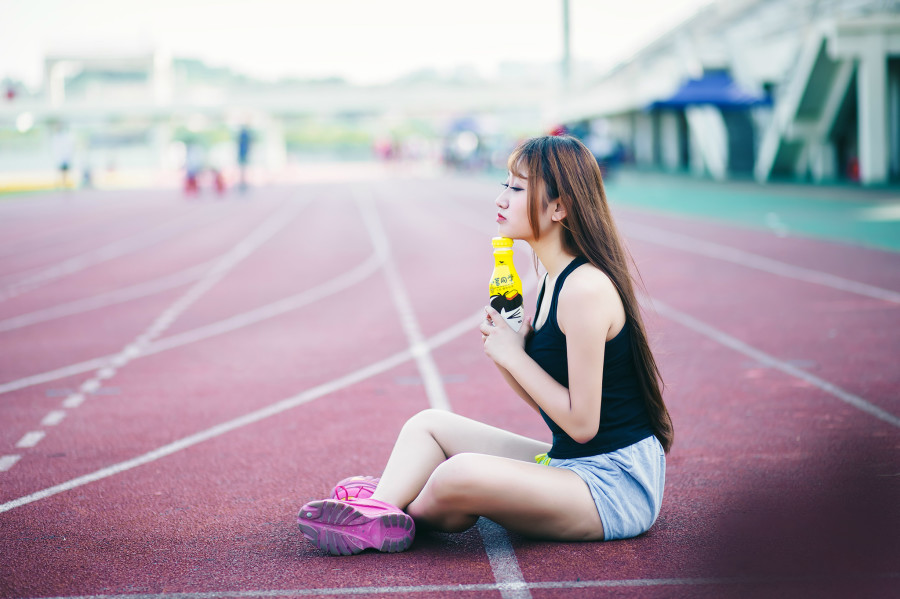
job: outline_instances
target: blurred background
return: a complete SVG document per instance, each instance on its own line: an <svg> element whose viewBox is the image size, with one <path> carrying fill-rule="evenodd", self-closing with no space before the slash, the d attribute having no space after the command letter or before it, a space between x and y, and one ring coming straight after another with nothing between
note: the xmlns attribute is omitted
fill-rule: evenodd
<svg viewBox="0 0 900 599"><path fill-rule="evenodd" d="M538 0L458 1L440 4L400 0L287 1L125 0L2 0L0 10L0 193L61 187L222 186L296 181L319 175L348 162L400 164L422 169L503 170L509 149L525 136L565 131L584 139L609 175L619 168L647 169L718 180L795 181L880 186L900 183L900 1L896 0Z"/></svg>

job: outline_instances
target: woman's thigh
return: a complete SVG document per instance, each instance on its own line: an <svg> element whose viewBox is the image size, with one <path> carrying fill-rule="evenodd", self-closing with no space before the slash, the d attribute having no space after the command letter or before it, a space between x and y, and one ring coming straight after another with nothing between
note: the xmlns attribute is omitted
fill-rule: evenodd
<svg viewBox="0 0 900 599"><path fill-rule="evenodd" d="M558 540L603 540L603 526L590 490L581 478L572 471L490 455L462 453L457 455L440 465L429 479L424 489L408 508L410 514L440 528L454 530L468 518L471 525L477 516L485 516L511 530L530 537Z"/></svg>
<svg viewBox="0 0 900 599"><path fill-rule="evenodd" d="M464 453L477 453L523 461L532 462L537 454L548 452L551 447L549 443L531 438L473 420L457 414L441 410L430 409L419 413L411 419L408 425L423 428L430 433L448 458Z"/></svg>

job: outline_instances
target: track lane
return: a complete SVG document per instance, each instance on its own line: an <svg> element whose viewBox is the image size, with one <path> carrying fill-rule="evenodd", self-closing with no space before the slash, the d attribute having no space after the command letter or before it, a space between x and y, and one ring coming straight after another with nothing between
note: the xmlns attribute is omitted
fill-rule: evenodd
<svg viewBox="0 0 900 599"><path fill-rule="evenodd" d="M739 356L730 356L720 346L665 319L653 323L661 348L662 360L673 396L669 401L678 422L690 422L691 428L679 431L679 440L670 462L670 478L662 518L649 534L636 540L599 545L553 544L537 543L514 538L514 545L526 580L536 585L543 583L551 586L531 588L532 596L539 597L564 587L566 596L594 596L600 585L581 590L560 585L559 581L596 577L588 582L640 580L649 581L643 586L615 585L616 592L646 596L648 586L662 596L694 596L721 596L722 592L762 588L777 592L785 589L784 583L770 583L784 570L819 573L813 562L824 554L813 550L805 560L797 561L794 549L809 550L805 545L789 545L797 530L788 528L795 503L810 496L799 493L811 490L805 483L811 463L825 468L831 464L826 456L844 455L838 465L845 468L853 459L857 433L869 430L870 422L845 406L832 406L813 390L795 387L796 383L774 371L741 378L745 368ZM469 338L462 336L434 351L452 401L470 410L475 418L487 413L500 425L511 418L519 418L515 425L527 430L531 421L520 415L521 407L509 392L489 403L467 383L454 384L454 374L489 381L493 376L495 389L503 382L484 360L477 345L475 356L470 358ZM266 579L272 575L252 551L271 557L273 545L286 551L281 557L286 563L292 559L290 541L293 537L293 522L285 522L267 537L251 522L243 540L221 536L204 544L201 538L212 530L232 530L216 522L211 530L198 526L196 537L190 537L191 547L197 547L200 557L189 564L202 570L208 559L252 566L236 569L248 574L245 579L231 578L216 590L246 588L246 579ZM420 549L400 556L383 556L395 563L402 559L403 579L417 586L437 578L456 581L474 569L489 582L491 576L476 536L446 537L460 541L449 550L458 549L465 568L462 572L444 567L449 547L439 544L419 561L415 558ZM872 588L876 595L884 584L870 577L840 588L833 583L826 587L806 579L789 587L798 591ZM761 541L771 542L774 533L765 526L758 526L765 539L744 530L748 524L769 523L762 517L774 514L787 529L775 531L774 537L785 542L781 552L767 557L771 549ZM127 538L131 554L163 567L161 556L179 555L178 546L161 539L159 554L149 553L145 547ZM341 439L371 432L358 418L372 418L368 404L342 414L355 417L335 436ZM761 574L762 582L741 582L722 587L723 573L741 569L738 558ZM104 546L99 535L91 542L93 559L118 559L127 566L140 561L115 554L109 545ZM876 455L884 456L884 445L896 437L889 431L876 431L861 444ZM86 490L104 487L98 497L90 495L82 510L85 519L91 513L91 501L108 501L113 497L103 481L82 488ZM421 257L400 251L400 273L416 273ZM229 492L226 484L214 495L222 500L209 507L228 513L223 522L232 522L234 508L222 503ZM349 454L342 445L327 445L335 469L350 467L341 461ZM185 559L176 569L188 589L205 583L182 567L191 560ZM671 578L689 582L653 587L652 581L661 579L662 573L676 570L680 566L682 571ZM691 583L687 573L700 570L717 574L710 583ZM303 576L319 562L332 567L334 561L311 554L299 576ZM375 554L363 554L369 561L360 565L364 572L378 571L382 560ZM482 304L480 284L461 294L462 303L473 301ZM744 543L755 549L759 556L734 555L724 551ZM790 505L780 511L766 503L767 497L788 497ZM304 415L311 406L321 407L323 419L332 417L325 398L302 407ZM322 588L330 585L273 584L267 588ZM385 431L383 436L365 437L375 443L392 442L395 432ZM139 498L128 509L129 514L148 506L133 489L130 494ZM109 479L110 484L128 475L150 472L150 466ZM184 528L191 529L201 518L185 515ZM360 387L359 398L372 400L373 389ZM800 447L787 445L795 432L803 437ZM773 420L778 421L778 435L772 436L766 427ZM186 453L171 456L166 460L194 456L200 445ZM118 540L126 533L104 529L109 538ZM391 393L391 398L415 398L407 388L404 393ZM192 464L187 460L183 480L191 480ZM433 312L416 304L417 315L433 316ZM734 478L735 471L748 473L742 485ZM408 387L415 374L407 369L403 385ZM827 439L824 447L813 446L818 434ZM63 499L64 495L34 504L33 508ZM390 420L396 427L406 416L397 413ZM713 544L717 532L730 542ZM238 462L247 464L235 472L250 472L252 462ZM326 487L333 482L323 474L319 486ZM140 579L138 583L159 584L150 576ZM758 397L761 383L768 392L761 402ZM816 423L815 428L801 426L807 417ZM394 212L387 212L384 220L396 223ZM217 469L218 476L230 482L234 478ZM478 250L472 249L473 256L481 252L482 240L476 239ZM448 277L457 272L451 264L444 272ZM65 554L62 546L55 550L59 560ZM652 293L657 284L645 276ZM808 531L800 526L801 538L808 539ZM123 578L110 570L107 574L118 581ZM363 454L352 453L356 460L369 458ZM722 412L723 416L710 422L711 415ZM316 465L310 465L310 472L322 472ZM722 430L729 431L733 438L723 438ZM777 556L789 558L776 566ZM28 541L34 550L41 546L34 541ZM662 544L656 534L668 535ZM787 393L791 402L778 401ZM345 577L356 570L347 566ZM275 433L264 438L283 438ZM414 225L417 219L410 218L406 223ZM283 419L271 419L265 422L278 423ZM704 529L691 529L700 522ZM722 554L736 561L722 560ZM753 455L741 457L749 449ZM256 504L248 511L256 513ZM763 496L754 492L765 489ZM833 513L833 506L823 513ZM740 518L750 512L751 518ZM723 406L722 397L729 398ZM384 586L383 580L374 584Z"/></svg>

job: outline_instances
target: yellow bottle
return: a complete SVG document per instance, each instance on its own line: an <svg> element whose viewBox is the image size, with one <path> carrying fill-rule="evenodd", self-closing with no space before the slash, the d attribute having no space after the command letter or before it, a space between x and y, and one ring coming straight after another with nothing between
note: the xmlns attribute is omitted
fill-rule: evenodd
<svg viewBox="0 0 900 599"><path fill-rule="evenodd" d="M492 240L495 264L490 283L490 305L501 314L511 328L518 332L524 320L523 298L521 281L515 269L513 258L513 239L495 236Z"/></svg>

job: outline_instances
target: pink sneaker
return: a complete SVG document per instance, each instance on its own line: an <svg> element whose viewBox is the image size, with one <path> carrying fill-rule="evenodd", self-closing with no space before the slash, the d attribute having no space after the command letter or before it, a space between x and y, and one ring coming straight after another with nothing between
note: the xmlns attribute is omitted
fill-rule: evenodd
<svg viewBox="0 0 900 599"><path fill-rule="evenodd" d="M358 499L367 499L373 495L380 479L376 477L368 476L353 476L339 481L334 488L331 497L333 499L345 500Z"/></svg>
<svg viewBox="0 0 900 599"><path fill-rule="evenodd" d="M400 509L390 504L372 499L339 500L325 499L310 502L303 506L298 515L298 525L304 536L319 548L335 555L347 555L356 554L366 549L373 548L383 552L399 552L408 548L414 539L415 526L412 518Z"/></svg>

